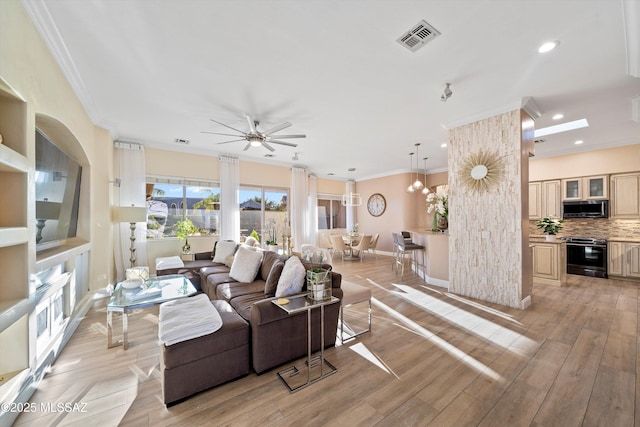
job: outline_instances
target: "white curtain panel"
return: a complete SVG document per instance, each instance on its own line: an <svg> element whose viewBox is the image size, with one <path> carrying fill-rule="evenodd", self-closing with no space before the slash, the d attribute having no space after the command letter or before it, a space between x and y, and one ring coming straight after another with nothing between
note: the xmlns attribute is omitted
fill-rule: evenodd
<svg viewBox="0 0 640 427"><path fill-rule="evenodd" d="M120 179L120 187L114 189L114 208L121 206L127 206L146 207L146 196L145 192L146 176L144 147L140 144L120 142L114 142L114 178ZM131 248L131 232L129 223L121 223L115 225L114 248L114 254L118 281L125 280L125 270L130 267ZM136 261L135 265L142 266L148 266L146 244L146 222L136 223L135 236Z"/></svg>
<svg viewBox="0 0 640 427"><path fill-rule="evenodd" d="M309 196L307 174L306 169L293 166L292 170L291 193L291 226L293 241L293 246L294 250L299 250L302 244L309 243L308 210L308 194Z"/></svg>
<svg viewBox="0 0 640 427"><path fill-rule="evenodd" d="M233 240L238 242L240 237L239 188L239 161L237 157L223 156L219 156L220 168L220 203L221 207L220 216L220 240Z"/></svg>
<svg viewBox="0 0 640 427"><path fill-rule="evenodd" d="M346 221L347 231L351 231L355 229L356 221L356 206L346 205ZM355 182L352 180L348 180L345 184L345 194L348 196L348 200L352 200L351 199L350 195L356 192Z"/></svg>
<svg viewBox="0 0 640 427"><path fill-rule="evenodd" d="M308 243L312 244L313 246L317 246L318 219L317 200L317 179L315 175L309 175L308 180L308 189L309 193L308 200L308 239L309 237Z"/></svg>

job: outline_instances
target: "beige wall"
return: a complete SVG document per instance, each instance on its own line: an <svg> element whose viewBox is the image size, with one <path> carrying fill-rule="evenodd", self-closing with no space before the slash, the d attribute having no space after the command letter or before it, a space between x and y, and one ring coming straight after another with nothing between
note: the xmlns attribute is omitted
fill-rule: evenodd
<svg viewBox="0 0 640 427"><path fill-rule="evenodd" d="M529 180L533 181L568 178L574 177L607 174L630 172L640 170L640 144L636 144L606 149L547 158L536 159L532 157L529 163Z"/></svg>
<svg viewBox="0 0 640 427"><path fill-rule="evenodd" d="M88 229L90 241L111 242L111 225L109 213L109 199L103 195L109 194L109 179L112 175L112 142L107 132L93 125L81 104L18 0L1 0L0 5L0 76L20 94L28 104L29 123L35 124L35 115L49 116L67 128L80 143L89 163L89 191L90 197L86 211L90 213L81 218L81 229ZM101 244L92 246L90 263L91 291L103 287L112 280L112 250L110 244ZM35 138L34 134L29 134L30 153L34 151Z"/></svg>

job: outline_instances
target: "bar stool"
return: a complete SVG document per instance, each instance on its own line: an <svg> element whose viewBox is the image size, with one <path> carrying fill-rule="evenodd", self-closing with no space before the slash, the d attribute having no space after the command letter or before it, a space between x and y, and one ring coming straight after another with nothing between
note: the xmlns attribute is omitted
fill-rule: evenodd
<svg viewBox="0 0 640 427"><path fill-rule="evenodd" d="M401 279L403 278L406 254L410 256L410 261L415 267L416 274L419 276L418 268L421 268L424 264L424 246L413 243L409 238L408 242L404 236L397 233L393 233L395 244L397 248L396 250L397 254L395 263L396 267L396 275L398 265L401 265ZM418 263L415 255L416 251L421 252L422 264Z"/></svg>
<svg viewBox="0 0 640 427"><path fill-rule="evenodd" d="M345 281L342 281L341 286L343 293L339 315L341 328L340 335L341 343L348 339L354 338L360 335L371 331L371 291L369 288ZM344 326L344 315L343 311L345 307L347 307L364 302L368 302L368 323L367 328L359 332L351 331L353 333L345 337Z"/></svg>

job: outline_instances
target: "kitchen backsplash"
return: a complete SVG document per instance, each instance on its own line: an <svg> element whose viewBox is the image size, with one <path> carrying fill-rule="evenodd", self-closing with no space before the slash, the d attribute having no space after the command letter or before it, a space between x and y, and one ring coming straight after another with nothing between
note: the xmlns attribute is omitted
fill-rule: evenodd
<svg viewBox="0 0 640 427"><path fill-rule="evenodd" d="M580 237L606 239L618 238L631 239L636 240L640 242L640 220L628 220L601 218L603 219L566 219L563 225L563 229L558 233L558 237ZM530 236L542 235L541 231L536 226L536 221L531 220L529 223L529 230Z"/></svg>

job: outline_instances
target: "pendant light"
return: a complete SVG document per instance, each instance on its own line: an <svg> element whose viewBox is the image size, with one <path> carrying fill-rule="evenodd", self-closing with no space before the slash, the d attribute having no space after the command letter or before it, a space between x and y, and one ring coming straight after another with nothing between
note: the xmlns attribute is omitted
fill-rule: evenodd
<svg viewBox="0 0 640 427"><path fill-rule="evenodd" d="M412 179L413 175L413 157L414 153L412 152L408 155L410 155L410 180ZM407 192L410 193L414 193L415 191L414 187L412 183L411 182L407 189Z"/></svg>
<svg viewBox="0 0 640 427"><path fill-rule="evenodd" d="M429 190L426 184L427 180L426 179L426 173L427 171L426 162L428 158L429 157L424 157L426 158L423 158L425 164L424 173L424 187L422 190L422 194L424 195L428 195L430 191Z"/></svg>
<svg viewBox="0 0 640 427"><path fill-rule="evenodd" d="M418 153L419 147L421 144L419 143L415 143L416 149L416 179L414 183L412 185L415 191L422 189L424 185L423 184L419 179L419 170L418 161L419 161L418 157Z"/></svg>

